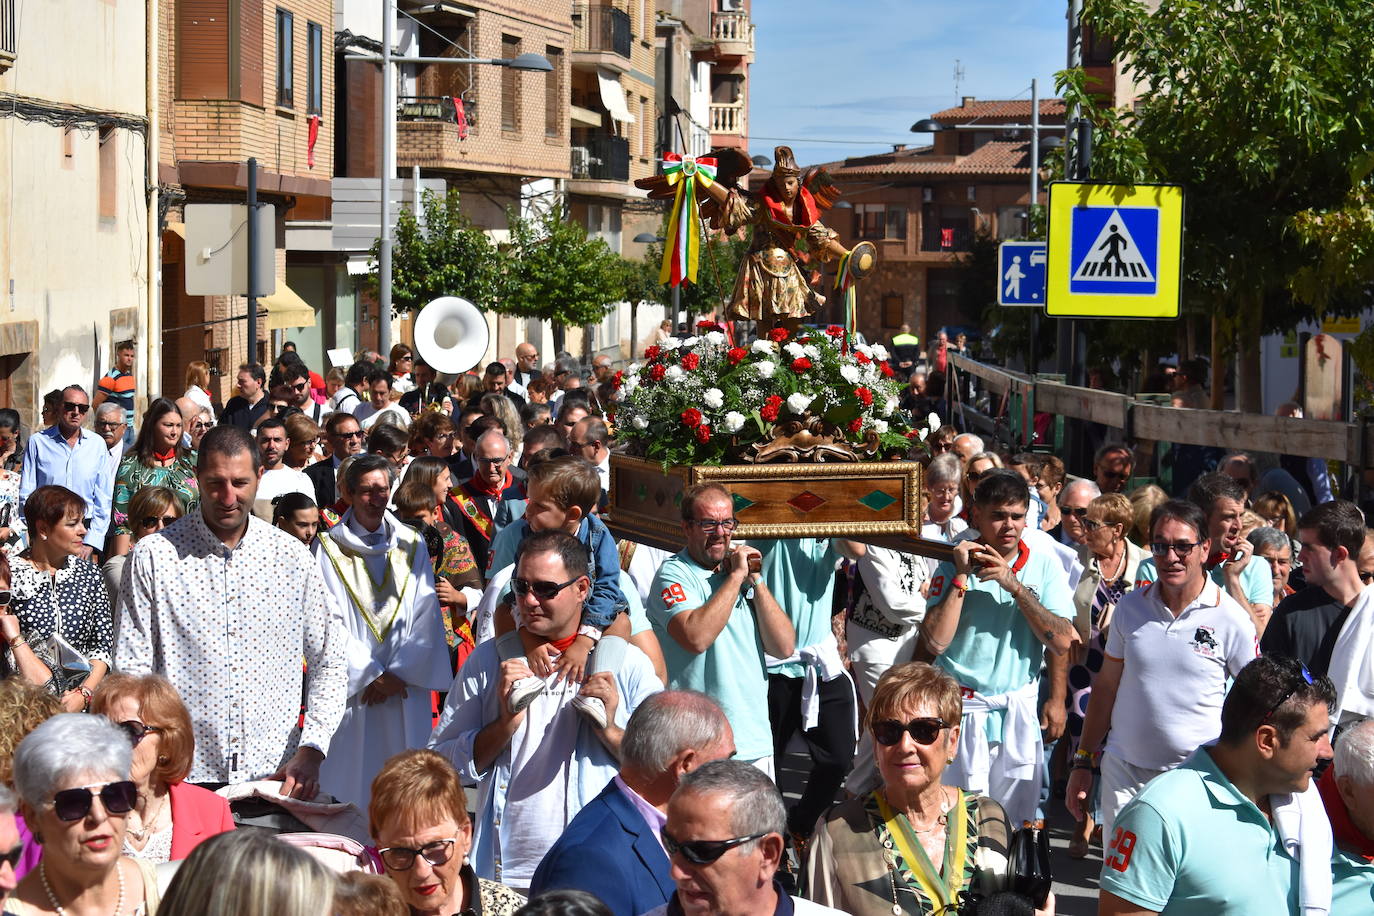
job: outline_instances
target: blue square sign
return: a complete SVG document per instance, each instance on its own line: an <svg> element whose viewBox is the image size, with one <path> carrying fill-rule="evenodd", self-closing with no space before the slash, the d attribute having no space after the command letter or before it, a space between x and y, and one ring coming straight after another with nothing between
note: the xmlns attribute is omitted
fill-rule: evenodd
<svg viewBox="0 0 1374 916"><path fill-rule="evenodd" d="M1069 293L1155 296L1158 292L1160 220L1159 209L1152 207L1085 206L1072 209Z"/></svg>
<svg viewBox="0 0 1374 916"><path fill-rule="evenodd" d="M1006 306L1043 306L1045 302L1047 251L1045 241L1006 241L999 246L998 304Z"/></svg>

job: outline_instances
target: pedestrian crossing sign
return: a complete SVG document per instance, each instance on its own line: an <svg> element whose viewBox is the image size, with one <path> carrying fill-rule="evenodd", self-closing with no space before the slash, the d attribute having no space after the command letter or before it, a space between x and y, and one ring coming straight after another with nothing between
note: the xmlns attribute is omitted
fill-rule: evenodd
<svg viewBox="0 0 1374 916"><path fill-rule="evenodd" d="M1176 318L1180 314L1183 189L1174 185L1115 185L1056 182L1050 184L1046 300L1046 314L1057 317Z"/></svg>

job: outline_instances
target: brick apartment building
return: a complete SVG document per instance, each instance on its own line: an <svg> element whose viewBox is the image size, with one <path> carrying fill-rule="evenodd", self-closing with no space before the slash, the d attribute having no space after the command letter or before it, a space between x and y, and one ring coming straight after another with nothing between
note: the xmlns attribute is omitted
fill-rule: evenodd
<svg viewBox="0 0 1374 916"><path fill-rule="evenodd" d="M1030 179L1029 132L998 125L1030 124L1030 101L981 101L966 96L960 106L935 113L932 118L951 129L934 134L934 145L914 148L898 146L888 153L847 159L825 165L844 193L842 205L825 216L825 223L838 232L845 247L870 239L878 248L879 266L860 286L858 328L871 339L886 339L904 322L924 341L943 326L977 325L981 316L961 314L958 299L962 271L957 262L978 231L1001 239L1022 237L1025 231ZM1064 106L1060 99L1042 99L1039 106L1042 127L1064 124ZM827 320L840 321L837 299L827 304Z"/></svg>

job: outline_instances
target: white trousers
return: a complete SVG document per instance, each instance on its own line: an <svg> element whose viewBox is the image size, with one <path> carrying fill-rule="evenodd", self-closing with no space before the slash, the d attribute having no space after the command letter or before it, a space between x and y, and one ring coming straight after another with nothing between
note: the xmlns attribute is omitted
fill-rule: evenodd
<svg viewBox="0 0 1374 916"><path fill-rule="evenodd" d="M1108 847L1112 838L1112 827L1116 818L1125 806L1149 781L1166 771L1135 766L1107 752L1102 752L1100 762L1100 805L1102 820L1104 848Z"/></svg>
<svg viewBox="0 0 1374 916"><path fill-rule="evenodd" d="M890 667L913 659L919 633L915 626L905 635L893 638L883 636L863 626L847 623L846 638L854 682L865 707L871 701L877 682ZM844 789L861 797L876 788L880 780L876 765L874 744L871 733L861 726L859 743L851 772L845 781Z"/></svg>
<svg viewBox="0 0 1374 916"><path fill-rule="evenodd" d="M1036 766L1032 778L1015 779L1005 776L999 763L1004 746L1000 741L988 744L989 762L988 786L985 794L1002 805L1013 829L1020 827L1023 823L1035 820L1040 803L1040 792L1043 767ZM952 766L946 770L942 781L947 785L968 789L963 776L956 771L957 767Z"/></svg>

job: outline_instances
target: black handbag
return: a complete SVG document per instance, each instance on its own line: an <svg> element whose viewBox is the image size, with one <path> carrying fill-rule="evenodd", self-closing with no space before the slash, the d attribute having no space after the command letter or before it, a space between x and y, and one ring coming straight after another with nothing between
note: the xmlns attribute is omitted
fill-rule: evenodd
<svg viewBox="0 0 1374 916"><path fill-rule="evenodd" d="M1008 854L1010 890L1029 898L1037 908L1043 908L1052 887L1052 874L1048 836L1044 829L1028 825L1014 830Z"/></svg>

